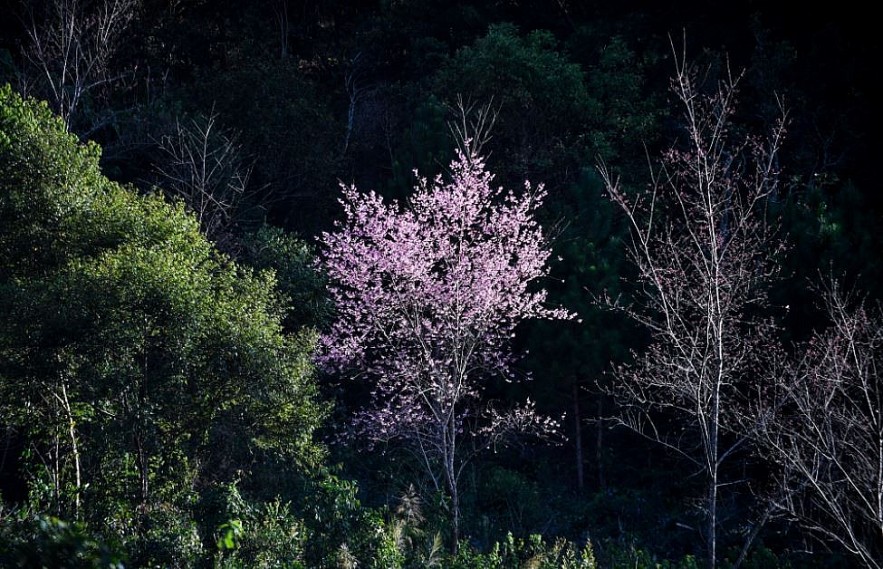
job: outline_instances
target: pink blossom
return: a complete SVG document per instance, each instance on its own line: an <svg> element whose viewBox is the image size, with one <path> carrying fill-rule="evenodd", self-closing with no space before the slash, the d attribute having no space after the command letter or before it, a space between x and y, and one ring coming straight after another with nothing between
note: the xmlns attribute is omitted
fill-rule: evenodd
<svg viewBox="0 0 883 569"><path fill-rule="evenodd" d="M534 217L547 192L528 183L520 193L493 186L482 157L468 150L468 155L460 152L450 166L450 179L419 177L413 194L406 203L388 202L373 192L361 193L353 186L342 186L344 217L333 232L323 234L323 260L338 318L320 341L320 364L337 372L354 371L373 382L372 404L355 418L358 431L372 441L402 439L410 443L439 490L444 483L456 504L456 483L464 459L457 455L458 436L467 429L489 443L498 440L502 427L551 427L548 421L531 418L533 407L523 407L509 420L480 401L482 382L492 375L512 378L514 357L508 345L517 325L527 318L568 319L573 317L566 309L546 307L547 292L535 283L547 276L550 251L544 233Z"/></svg>

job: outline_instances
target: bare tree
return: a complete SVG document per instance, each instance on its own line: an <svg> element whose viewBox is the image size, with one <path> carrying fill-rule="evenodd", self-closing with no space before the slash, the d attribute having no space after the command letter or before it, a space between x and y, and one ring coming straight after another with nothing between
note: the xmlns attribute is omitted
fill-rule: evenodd
<svg viewBox="0 0 883 569"><path fill-rule="evenodd" d="M448 122L449 129L461 152L468 155L467 147L472 148L475 153L483 155L485 146L492 138L492 131L499 113L499 107L495 107L492 99L483 105L478 105L470 100L465 101L462 95L458 93L456 104L448 107L449 113L455 117Z"/></svg>
<svg viewBox="0 0 883 569"><path fill-rule="evenodd" d="M41 88L41 95L47 97L70 130L84 99L93 92L122 78L111 73L109 63L118 48L122 34L131 22L140 0L48 0L34 3L29 7L28 40L24 53L36 71L37 77L29 82Z"/></svg>
<svg viewBox="0 0 883 569"><path fill-rule="evenodd" d="M617 368L611 390L622 405L620 423L682 455L705 480L706 494L701 502L708 567L714 568L718 560L719 490L732 481L724 480L722 467L745 444L749 435L737 433L739 408L744 409L742 388L756 377L775 335L771 322L756 315L766 302L764 285L777 273L775 257L782 246L766 216L766 204L776 185L775 159L784 130L784 115L766 138L734 136L731 124L739 78L728 73L706 92L702 90L708 78L676 54L677 68L671 85L682 109L683 139L665 153L647 191L628 197L604 165L599 168L611 200L622 209L631 227L630 257L637 271L638 285L632 303L610 298L602 299L608 306L621 310L649 331L651 339L646 351L636 355L634 364ZM673 419L666 429L659 418Z"/></svg>
<svg viewBox="0 0 883 569"><path fill-rule="evenodd" d="M256 196L249 192L249 182L251 167L243 158L235 135L226 132L217 125L217 115L212 114L207 117L198 117L183 125L177 122L173 133L162 138L159 143L164 157L154 168L160 179L159 184L172 195L181 198L189 209L195 214L205 235L223 250L231 248L233 229L242 218L249 207L254 206Z"/></svg>
<svg viewBox="0 0 883 569"><path fill-rule="evenodd" d="M787 489L778 505L801 521L807 528L824 538L840 544L869 568L883 569L883 384L877 364L883 365L883 311L879 305L871 306L844 293L835 282L822 291L823 306L830 321L830 328L814 334L802 349L800 361L782 368L787 372L774 375L774 393L762 393L758 403L773 402L760 408L763 428L761 439L771 458L782 467L783 480Z"/></svg>
<svg viewBox="0 0 883 569"><path fill-rule="evenodd" d="M272 4L272 8L277 26L280 49L280 58L285 59L289 54L289 37L291 25L289 11L289 4L288 0L274 0Z"/></svg>
<svg viewBox="0 0 883 569"><path fill-rule="evenodd" d="M348 99L347 121L343 149L344 156L349 148L352 136L355 130L357 108L370 89L361 83L364 72L362 55L360 51L348 62L347 69L345 73L345 88Z"/></svg>

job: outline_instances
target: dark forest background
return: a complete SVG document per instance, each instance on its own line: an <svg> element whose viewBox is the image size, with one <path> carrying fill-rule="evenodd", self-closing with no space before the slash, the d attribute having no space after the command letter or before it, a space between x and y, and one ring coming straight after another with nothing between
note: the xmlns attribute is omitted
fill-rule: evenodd
<svg viewBox="0 0 883 569"><path fill-rule="evenodd" d="M629 229L608 199L596 167L603 160L632 192L647 186L648 162L679 138L679 111L669 87L677 55L685 55L712 83L730 70L741 77L734 127L749 132L766 130L778 117L777 96L788 112L787 136L779 155L780 189L773 206L779 238L788 245L769 299L783 345L797 345L826 324L817 285L830 274L873 304L883 295L883 200L877 173L880 33L872 17L857 5L743 1L523 1L145 0L136 3L81 99L69 110L51 89L29 32L46 30L58 0L4 1L0 2L0 84L10 84L4 103L25 118L7 131L40 151L41 160L3 158L3 205L0 356L0 497L0 562L10 566L475 567L587 567L586 542L600 567L691 567L703 559L701 479L677 454L613 424L619 405L609 393L611 371L650 341L639 327L594 301L602 292L630 295L636 282L625 252ZM554 445L527 441L473 461L463 481L464 549L448 554L445 496L433 496L417 468L396 447L369 450L344 435L351 412L365 401L367 386L314 371L309 360L314 336L333 316L315 260L319 235L341 216L339 182L406 199L416 177L445 171L457 148L449 123L488 106L497 116L484 152L498 184L544 183L549 193L540 220L554 237L550 301L578 313L581 322L524 323L515 341L526 383L489 383L487 397L500 400L532 398L544 414L564 418L565 439ZM808 531L790 514L765 513L778 470L747 451L726 472L735 483L722 504L719 567L848 567L857 562L836 542ZM123 193L67 227L47 204L62 198L58 211L77 211L80 202L47 189L51 180ZM91 488L72 488L73 449L62 433L75 418L82 429L83 472L92 472ZM108 242L159 253L90 265ZM201 186L193 181L193 149L203 146L219 166ZM26 106L13 92L40 100L66 119L62 129L46 111ZM82 400L110 403L63 407L58 389L75 387ZM77 141L100 145L100 172L92 168ZM82 0L76 6L87 22L108 2ZM56 486L40 474L52 455L55 440ZM74 258L82 271L73 275L61 259ZM871 536L872 550L883 554L883 537Z"/></svg>

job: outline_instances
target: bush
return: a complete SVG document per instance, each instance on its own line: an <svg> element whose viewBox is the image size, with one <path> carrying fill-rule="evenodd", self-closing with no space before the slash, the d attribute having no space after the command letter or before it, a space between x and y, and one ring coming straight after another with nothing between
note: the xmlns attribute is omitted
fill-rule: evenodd
<svg viewBox="0 0 883 569"><path fill-rule="evenodd" d="M0 566L11 568L49 567L61 569L123 569L124 556L114 547L91 536L83 524L68 522L49 515L34 515L22 510L17 512L0 513Z"/></svg>

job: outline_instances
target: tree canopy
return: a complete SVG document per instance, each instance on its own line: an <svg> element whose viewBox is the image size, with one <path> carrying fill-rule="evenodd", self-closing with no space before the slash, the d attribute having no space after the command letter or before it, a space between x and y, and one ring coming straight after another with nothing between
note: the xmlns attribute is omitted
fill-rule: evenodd
<svg viewBox="0 0 883 569"><path fill-rule="evenodd" d="M252 479L267 459L305 473L318 465L324 453L312 436L325 413L313 380L311 358L314 335L308 328L284 335L281 322L288 310L271 271L258 272L239 265L217 252L199 231L197 221L178 203L169 203L158 194L142 196L105 178L100 172L98 145L80 143L43 104L20 98L7 86L0 89L0 211L5 222L0 230L0 322L0 389L5 427L14 428L26 449L23 467L33 505L72 519L93 521L103 530L123 524L122 534L135 541L145 520L177 512L181 524L198 517L193 503L196 488Z"/></svg>

